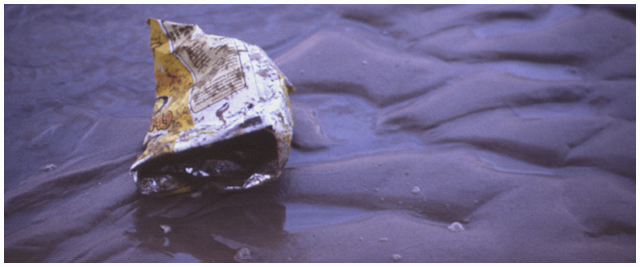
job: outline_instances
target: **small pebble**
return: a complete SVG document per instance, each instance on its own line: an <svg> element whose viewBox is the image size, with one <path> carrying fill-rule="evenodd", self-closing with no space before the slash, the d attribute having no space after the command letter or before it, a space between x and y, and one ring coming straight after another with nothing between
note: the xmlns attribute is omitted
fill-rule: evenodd
<svg viewBox="0 0 640 267"><path fill-rule="evenodd" d="M420 192L420 188L418 186L414 186L411 192L414 194L418 194Z"/></svg>
<svg viewBox="0 0 640 267"><path fill-rule="evenodd" d="M452 224L447 227L450 231L455 232L460 232L465 230L465 229L462 224L461 224L458 222L453 222Z"/></svg>
<svg viewBox="0 0 640 267"><path fill-rule="evenodd" d="M162 228L165 234L170 232L171 231L171 227L168 225L160 225L160 228Z"/></svg>
<svg viewBox="0 0 640 267"><path fill-rule="evenodd" d="M392 257L393 261L396 262L400 261L402 259L401 255L397 254L394 254Z"/></svg>
<svg viewBox="0 0 640 267"><path fill-rule="evenodd" d="M365 60L363 60L362 63L364 65L368 64L369 63Z"/></svg>
<svg viewBox="0 0 640 267"><path fill-rule="evenodd" d="M170 245L170 241L168 237L164 237L164 241L163 246L166 247Z"/></svg>
<svg viewBox="0 0 640 267"><path fill-rule="evenodd" d="M379 238L379 242L387 242L388 240L388 238L384 237L383 238Z"/></svg>
<svg viewBox="0 0 640 267"><path fill-rule="evenodd" d="M363 237L359 237L359 241L363 241Z"/></svg>
<svg viewBox="0 0 640 267"><path fill-rule="evenodd" d="M379 191L379 188L375 188L374 191L377 192Z"/></svg>
<svg viewBox="0 0 640 267"><path fill-rule="evenodd" d="M202 192L200 191L195 192L191 193L191 197L193 198L197 198L202 196Z"/></svg>
<svg viewBox="0 0 640 267"><path fill-rule="evenodd" d="M48 172L53 170L57 168L58 167L54 164L47 164L42 167L42 169L43 171Z"/></svg>
<svg viewBox="0 0 640 267"><path fill-rule="evenodd" d="M252 258L250 249L246 247L241 247L237 252L234 258L236 261L241 262L250 261Z"/></svg>

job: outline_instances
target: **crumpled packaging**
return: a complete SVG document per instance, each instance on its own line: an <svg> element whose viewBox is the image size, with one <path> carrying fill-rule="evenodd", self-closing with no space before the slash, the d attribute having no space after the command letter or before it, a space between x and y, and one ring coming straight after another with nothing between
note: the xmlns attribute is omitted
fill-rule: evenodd
<svg viewBox="0 0 640 267"><path fill-rule="evenodd" d="M153 194L168 195L212 188L225 191L252 188L279 177L288 158L293 127L293 121L288 93L294 90L293 86L261 48L233 38L206 34L196 25L178 23L149 18L151 46L154 59L156 86L156 98L150 127L142 143L146 148L130 168L133 180L142 194Z"/></svg>

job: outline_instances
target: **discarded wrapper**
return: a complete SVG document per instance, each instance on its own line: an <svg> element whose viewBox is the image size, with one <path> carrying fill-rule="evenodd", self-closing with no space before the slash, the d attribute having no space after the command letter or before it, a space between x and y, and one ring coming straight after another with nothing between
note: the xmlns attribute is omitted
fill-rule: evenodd
<svg viewBox="0 0 640 267"><path fill-rule="evenodd" d="M183 24L149 18L152 51L154 59L156 86L156 99L150 127L143 142L146 148L130 169L134 181L143 194L177 194L205 188L232 190L251 188L278 177L288 159L293 123L288 95L294 88L261 48L233 38L205 34L197 25Z"/></svg>

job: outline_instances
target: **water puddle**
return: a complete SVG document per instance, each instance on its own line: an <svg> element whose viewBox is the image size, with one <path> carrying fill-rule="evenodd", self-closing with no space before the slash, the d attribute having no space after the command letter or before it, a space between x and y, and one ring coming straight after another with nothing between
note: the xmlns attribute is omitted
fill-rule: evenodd
<svg viewBox="0 0 640 267"><path fill-rule="evenodd" d="M295 101L302 103L314 109L319 123L325 135L336 143L326 149L308 152L294 149L290 150L289 166L311 162L318 162L336 160L357 156L385 152L420 149L424 149L423 141L415 134L400 131L392 133L376 134L375 125L379 109L362 98L344 94L300 94L290 97Z"/></svg>
<svg viewBox="0 0 640 267"><path fill-rule="evenodd" d="M350 221L369 213L367 210L349 207L331 206L320 205L301 203L283 203L286 208L286 219L284 225L284 231L293 232L303 229L338 224Z"/></svg>
<svg viewBox="0 0 640 267"><path fill-rule="evenodd" d="M519 76L539 80L558 81L565 80L582 80L582 75L578 68L569 65L551 64L531 62L511 60L502 60L502 61L483 63L481 64L485 67Z"/></svg>
<svg viewBox="0 0 640 267"><path fill-rule="evenodd" d="M564 103L560 104L556 103L541 103L543 104L538 104L512 108L511 110L517 114L520 118L552 118L572 116L590 116L595 115L598 111L596 107L582 103Z"/></svg>
<svg viewBox="0 0 640 267"><path fill-rule="evenodd" d="M486 163L489 167L498 171L509 173L524 174L554 175L553 171L547 168L528 163L511 158L503 156L498 154L485 151L479 151L475 154L480 160Z"/></svg>

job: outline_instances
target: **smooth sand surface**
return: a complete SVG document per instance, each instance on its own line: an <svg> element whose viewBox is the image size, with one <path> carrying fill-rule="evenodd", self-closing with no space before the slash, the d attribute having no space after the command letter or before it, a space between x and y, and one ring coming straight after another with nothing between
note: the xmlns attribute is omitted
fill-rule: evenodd
<svg viewBox="0 0 640 267"><path fill-rule="evenodd" d="M636 48L635 6L570 6L564 5L466 6L9 6L5 6L5 99L4 260L12 262L636 262L636 114ZM228 194L206 192L161 198L139 195L127 169L143 150L142 141L150 122L155 94L147 17L199 25L206 33L234 37L263 47L297 88L290 96L295 120L292 150L283 174L278 180L252 190Z"/></svg>

